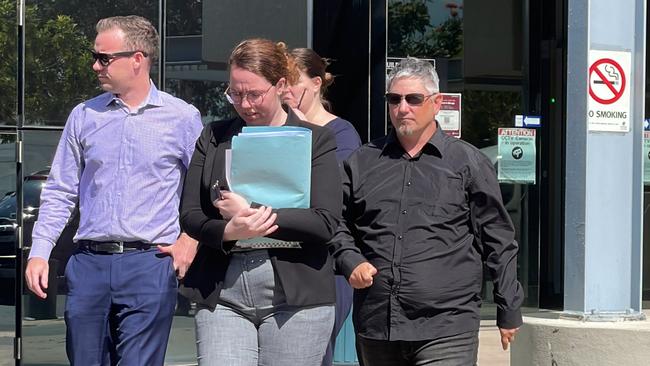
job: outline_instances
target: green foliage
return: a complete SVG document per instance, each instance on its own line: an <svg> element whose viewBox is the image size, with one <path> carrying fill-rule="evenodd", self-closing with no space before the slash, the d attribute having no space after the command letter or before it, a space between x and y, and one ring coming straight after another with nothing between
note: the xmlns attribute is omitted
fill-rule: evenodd
<svg viewBox="0 0 650 366"><path fill-rule="evenodd" d="M158 20L158 1L156 0L86 0L34 0L27 3L36 5L38 8L38 14L43 19L53 19L60 15L65 15L70 17L77 24L81 34L85 35L89 40L95 38L95 25L100 19L111 16L130 15L139 15L151 20L155 26ZM28 25L32 20L28 17L26 21Z"/></svg>
<svg viewBox="0 0 650 366"><path fill-rule="evenodd" d="M92 67L92 59L89 53L95 34L95 25L99 19L110 16L134 14L144 16L156 25L158 20L158 0L109 0L32 0L26 5L25 76L25 123L35 125L63 125L70 110L78 103L100 93ZM16 124L17 104L17 49L16 4L15 0L0 0L0 78L0 124L11 125ZM170 35L201 34L202 0L167 0L167 30ZM215 105L210 108L223 110L222 106ZM197 97L189 97L188 101Z"/></svg>
<svg viewBox="0 0 650 366"><path fill-rule="evenodd" d="M514 115L522 113L521 106L521 95L519 92L501 91L490 91L466 89L463 93L463 126L462 139L470 142L479 148L497 144L497 138L498 128L502 126L512 126Z"/></svg>
<svg viewBox="0 0 650 366"><path fill-rule="evenodd" d="M167 35L171 36L188 35L198 35L202 34L202 0L167 0Z"/></svg>
<svg viewBox="0 0 650 366"><path fill-rule="evenodd" d="M388 0L388 55L394 57L401 57L410 56L424 58L462 58L463 44L463 20L458 11L462 6L462 0L450 1L444 5L449 9L449 17L438 25L434 25L429 14L429 7L439 0ZM464 89L455 91L462 92L462 138L480 148L497 143L497 131L500 126L511 126L515 114L521 114L521 96L519 92L487 90Z"/></svg>
<svg viewBox="0 0 650 366"><path fill-rule="evenodd" d="M70 15L78 25L83 34L91 40L95 35L95 25L100 19L111 16L130 15L139 15L148 19L157 27L159 19L159 0L109 0L32 0L29 4L36 4L39 8L39 12L44 19L53 18L62 14ZM202 0L166 0L167 11L166 16L167 35L194 35L201 34Z"/></svg>
<svg viewBox="0 0 650 366"><path fill-rule="evenodd" d="M97 80L92 68L92 59L88 51L92 46L91 42L78 28L72 19L66 15L60 15L48 20L41 20L35 8L26 27L26 54L25 97L26 123L33 124L62 125L68 113L78 103L101 92L97 87Z"/></svg>
<svg viewBox="0 0 650 366"><path fill-rule="evenodd" d="M16 106L16 80L17 72L16 68L17 64L16 35L15 21L16 17L16 1L0 0L0 100L0 124L4 124L15 125Z"/></svg>
<svg viewBox="0 0 650 366"><path fill-rule="evenodd" d="M60 15L51 18L43 17L37 5L27 5L25 15L26 19L25 40L25 124L48 125L63 125L68 112L77 104L88 97L98 93L96 78L91 68L92 59L87 50L91 48L91 43L79 29L70 16ZM0 100L14 102L10 103L3 102L0 108L0 122L14 124L16 113L17 40L16 27L16 2L11 0L0 0L0 18L10 20L0 24Z"/></svg>
<svg viewBox="0 0 650 366"><path fill-rule="evenodd" d="M388 55L392 57L401 57L410 56L422 58L451 57L458 56L462 50L462 19L457 12L451 12L448 19L436 26L432 23L427 5L433 2L429 0L388 0Z"/></svg>

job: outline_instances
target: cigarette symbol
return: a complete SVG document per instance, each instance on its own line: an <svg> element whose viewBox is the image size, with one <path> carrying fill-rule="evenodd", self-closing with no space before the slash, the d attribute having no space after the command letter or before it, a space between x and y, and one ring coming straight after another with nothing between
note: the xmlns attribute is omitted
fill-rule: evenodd
<svg viewBox="0 0 650 366"><path fill-rule="evenodd" d="M619 74L614 66L609 64L605 66L605 70L607 73L613 80L609 80L607 81L609 84L616 85L618 84L620 78L620 74ZM606 80L594 80L594 84L606 84Z"/></svg>
<svg viewBox="0 0 650 366"><path fill-rule="evenodd" d="M602 80L594 80L594 84L606 84L606 82ZM618 83L618 81L614 81L616 80L613 81L609 81L609 83L613 85L617 85Z"/></svg>

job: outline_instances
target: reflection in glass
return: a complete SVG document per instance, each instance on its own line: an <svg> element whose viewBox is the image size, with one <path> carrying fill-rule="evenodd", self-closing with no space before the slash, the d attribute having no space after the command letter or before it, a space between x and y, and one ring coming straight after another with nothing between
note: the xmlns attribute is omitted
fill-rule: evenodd
<svg viewBox="0 0 650 366"><path fill-rule="evenodd" d="M92 56L86 51L92 48L95 35L95 23L102 18L115 15L124 15L124 9L129 9L128 13L145 16L157 25L158 1L144 0L135 2L122 0L110 1L84 0L60 1L27 1L26 8L25 105L25 124L33 125L64 126L69 111L80 102L101 93L92 68Z"/></svg>
<svg viewBox="0 0 650 366"><path fill-rule="evenodd" d="M166 6L167 10L166 20L167 22L166 26L167 36L178 36L201 35L202 31L202 16L203 4L201 0L167 0Z"/></svg>
<svg viewBox="0 0 650 366"><path fill-rule="evenodd" d="M203 18L203 3L198 0L169 0L167 4L167 49L165 66L166 70L165 91L195 106L200 112L205 122L233 117L234 110L223 95L227 87L227 74L225 70L225 65L214 65L204 61L202 51L204 39L202 26Z"/></svg>
<svg viewBox="0 0 650 366"><path fill-rule="evenodd" d="M456 57L462 50L463 45L462 30L462 1L418 0L409 1L399 0L388 0L388 39L387 50L389 57L404 57L409 56L421 58Z"/></svg>
<svg viewBox="0 0 650 366"><path fill-rule="evenodd" d="M204 80L193 80L173 79L167 78L165 87L167 92L193 105L199 110L205 121L211 121L229 118L234 116L234 110L225 98L224 93L227 87L227 82ZM182 77L181 73L177 73L179 77Z"/></svg>
<svg viewBox="0 0 650 366"><path fill-rule="evenodd" d="M515 115L523 113L523 94L521 64L521 36L522 13L515 4L512 9L489 9L493 5L475 0L388 0L388 37L387 52L389 59L410 56L435 60L442 92L462 93L462 139L474 145L490 158L496 169L497 159L497 131L499 127L513 127ZM518 276L526 294L525 305L536 307L538 300L537 242L529 242L529 203L537 201L538 197L528 197L528 185L503 183L500 187L505 206L515 226L516 238L520 245L518 264ZM483 296L488 304L492 301L491 282L485 282ZM504 47L503 37L492 37L492 33L504 31L508 29L509 41ZM503 23L495 30L491 30L490 37L484 36L494 20ZM482 16L493 11L498 19Z"/></svg>
<svg viewBox="0 0 650 366"><path fill-rule="evenodd" d="M15 202L16 180L15 147L16 133L0 133L0 335L0 359L13 354L13 345L9 340L15 336L15 286L16 264L16 238L15 234L16 222L16 207L11 200Z"/></svg>
<svg viewBox="0 0 650 366"><path fill-rule="evenodd" d="M642 293L644 305L643 306L644 309L650 308L650 255L647 253L650 253L650 186L644 186L643 201L643 251L644 255L643 262L643 280Z"/></svg>
<svg viewBox="0 0 650 366"><path fill-rule="evenodd" d="M16 110L17 100L16 96L17 88L17 82L16 78L17 72L17 47L15 34L16 34L16 0L0 0L0 102L0 125L16 125Z"/></svg>
<svg viewBox="0 0 650 366"><path fill-rule="evenodd" d="M60 350L54 344L50 345L43 333L46 327L56 342L63 342L65 331L62 319L66 292L62 262L66 261L71 251L72 239L75 228L70 226L61 236L50 259L50 272L48 294L47 300L40 300L23 288L23 328L24 364L43 362L61 362L66 360L64 349ZM40 194L49 173L49 167L60 136L60 131L25 131L23 140L24 156L23 203L24 210L23 217L23 260L26 260L31 241L31 235L34 224L38 217L40 202ZM47 355L38 355L43 344L49 348Z"/></svg>
<svg viewBox="0 0 650 366"><path fill-rule="evenodd" d="M489 146L496 146L497 142L497 133L499 127L513 127L515 115L523 113L521 104L522 96L521 91L495 90L484 90L466 89L462 91L463 102L462 109L463 130L462 135L463 139L471 143L478 148L483 148Z"/></svg>

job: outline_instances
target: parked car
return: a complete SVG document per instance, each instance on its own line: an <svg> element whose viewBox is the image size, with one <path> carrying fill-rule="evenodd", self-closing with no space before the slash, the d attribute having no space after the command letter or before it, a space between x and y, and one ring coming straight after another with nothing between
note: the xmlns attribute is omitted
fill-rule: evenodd
<svg viewBox="0 0 650 366"><path fill-rule="evenodd" d="M15 270L15 231L16 225L15 220L7 217L0 217L0 279L9 278L14 278Z"/></svg>
<svg viewBox="0 0 650 366"><path fill-rule="evenodd" d="M15 231L17 224L17 199L16 192L8 192L0 201L0 278L5 294L16 292L7 290L10 288L15 290L16 256L17 239ZM31 245L31 237L34 224L38 217L41 191L49 174L49 169L35 172L24 178L23 185L23 257L26 261ZM69 258L76 247L72 239L78 227L78 215L76 211L59 238L50 258L51 278L51 284L50 291L54 294L63 294L67 292L64 281L58 281L63 278L65 266ZM4 304L9 303L13 304L16 299L12 297L0 299L0 303Z"/></svg>
<svg viewBox="0 0 650 366"><path fill-rule="evenodd" d="M16 192L8 192L0 201L0 285L4 289L3 293L12 295L8 298L0 296L0 305L12 305L16 302L13 296L15 292L16 254L16 237L15 233L16 223ZM68 293L64 277L65 268L70 257L77 247L73 240L79 224L79 216L76 209L58 240L51 254L49 261L50 268L49 293L53 295ZM40 202L40 194L49 174L49 169L33 172L24 179L23 186L24 201L23 214L23 235L24 239L23 250L24 264L31 248L33 226L38 217ZM190 315L192 304L185 298L179 294L176 311L176 315ZM46 318L55 316L55 303L42 311L33 310L31 315L38 312L50 314L40 316L29 316L33 318ZM30 300L41 301L34 298L36 297L30 296ZM56 296L52 296L49 301L55 300Z"/></svg>

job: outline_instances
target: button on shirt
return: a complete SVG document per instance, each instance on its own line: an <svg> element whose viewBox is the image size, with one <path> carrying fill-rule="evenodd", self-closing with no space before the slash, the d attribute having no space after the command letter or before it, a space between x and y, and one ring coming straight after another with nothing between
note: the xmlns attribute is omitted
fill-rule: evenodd
<svg viewBox="0 0 650 366"><path fill-rule="evenodd" d="M357 150L344 164L343 184L344 190L343 222L332 240L332 248L338 269L348 277L356 266L368 260L378 271L370 288L355 290L354 317L355 328L360 336L371 339L413 341L434 339L479 329L482 279L484 260L494 280L494 298L497 305L497 325L503 328L514 328L521 325L520 308L524 293L516 278L516 259L518 247L514 239L514 229L502 201L493 166L487 158L474 147L460 140L447 136L439 128L417 156L411 157L404 151L394 132Z"/></svg>
<svg viewBox="0 0 650 366"><path fill-rule="evenodd" d="M182 181L193 152L195 142L202 129L200 115L197 109L179 99L160 91L151 83L148 99L136 110L131 111L118 97L110 93L104 93L75 107L69 116L57 148L48 179L42 193L38 220L33 229L30 257L48 258L58 238L78 203L81 221L74 241L82 239L102 241L112 240L135 241L168 244L174 243L180 233L178 219Z"/></svg>

